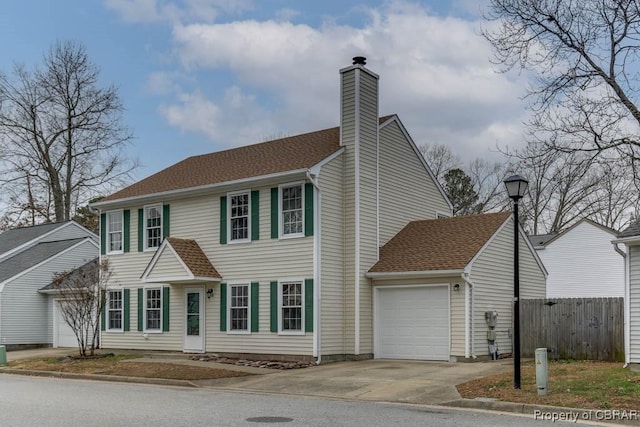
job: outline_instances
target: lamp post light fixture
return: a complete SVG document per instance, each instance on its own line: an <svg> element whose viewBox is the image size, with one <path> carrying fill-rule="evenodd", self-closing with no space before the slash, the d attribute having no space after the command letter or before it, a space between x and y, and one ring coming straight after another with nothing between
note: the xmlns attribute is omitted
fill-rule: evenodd
<svg viewBox="0 0 640 427"><path fill-rule="evenodd" d="M505 179L504 182L508 195L513 201L514 233L514 290L513 323L514 332L513 337L514 378L514 389L521 389L520 341L520 321L519 298L519 228L518 209L519 201L524 195L528 186L528 181L524 178L518 175L514 175Z"/></svg>

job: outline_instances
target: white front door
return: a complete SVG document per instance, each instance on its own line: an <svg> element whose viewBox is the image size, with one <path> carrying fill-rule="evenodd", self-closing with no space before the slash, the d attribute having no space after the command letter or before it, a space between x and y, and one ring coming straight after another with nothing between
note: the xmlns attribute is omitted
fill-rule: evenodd
<svg viewBox="0 0 640 427"><path fill-rule="evenodd" d="M204 352L204 326L205 322L204 313L204 288L185 288L185 329L184 352Z"/></svg>

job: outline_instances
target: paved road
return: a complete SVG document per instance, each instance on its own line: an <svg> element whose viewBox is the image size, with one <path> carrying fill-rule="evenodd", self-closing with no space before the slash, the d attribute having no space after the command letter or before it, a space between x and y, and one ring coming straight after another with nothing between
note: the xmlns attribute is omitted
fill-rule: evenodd
<svg viewBox="0 0 640 427"><path fill-rule="evenodd" d="M445 426L452 425L464 427L492 426L496 427L517 425L521 427L551 425L529 417L444 409L430 407L343 401L301 397L219 392L207 390L115 383L27 377L0 374L0 423L3 427L14 426L213 426L319 426L323 427L352 426ZM573 425L556 422L552 425Z"/></svg>

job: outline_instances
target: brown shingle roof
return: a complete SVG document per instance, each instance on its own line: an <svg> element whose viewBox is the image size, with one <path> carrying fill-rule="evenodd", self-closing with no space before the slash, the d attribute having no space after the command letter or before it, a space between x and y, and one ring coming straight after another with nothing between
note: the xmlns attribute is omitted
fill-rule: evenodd
<svg viewBox="0 0 640 427"><path fill-rule="evenodd" d="M457 270L465 267L511 214L508 212L474 215L430 220L414 221L409 224L381 248L380 259L369 271L374 272L394 272L444 270Z"/></svg>
<svg viewBox="0 0 640 427"><path fill-rule="evenodd" d="M167 240L177 254L196 277L219 278L221 277L215 268L211 263L198 244L195 240L187 239L183 239L172 237L167 237Z"/></svg>
<svg viewBox="0 0 640 427"><path fill-rule="evenodd" d="M328 129L213 153L190 157L102 199L101 202L199 186L288 171L309 168L336 151L340 148L339 127Z"/></svg>
<svg viewBox="0 0 640 427"><path fill-rule="evenodd" d="M225 182L283 172L310 168L338 150L340 146L339 126L327 129L208 154L190 157L104 198L100 202L114 200ZM388 115L379 118L379 123L383 123L395 115Z"/></svg>

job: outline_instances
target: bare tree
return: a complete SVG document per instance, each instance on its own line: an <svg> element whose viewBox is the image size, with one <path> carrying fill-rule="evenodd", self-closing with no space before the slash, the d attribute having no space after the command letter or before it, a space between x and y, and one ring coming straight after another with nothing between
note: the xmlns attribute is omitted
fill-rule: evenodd
<svg viewBox="0 0 640 427"><path fill-rule="evenodd" d="M5 193L12 192L19 197L9 201L14 207L23 206L22 215L28 214L34 222L40 215L47 221L69 220L76 209L100 192L122 184L136 164L125 156L123 150L132 137L130 132L122 123L123 107L114 86L99 87L99 69L90 60L83 45L71 42L61 42L54 45L44 57L42 66L30 71L22 66L15 66L11 77L0 73L0 143L5 148L0 152L1 186Z"/></svg>
<svg viewBox="0 0 640 427"><path fill-rule="evenodd" d="M444 176L449 170L460 167L462 163L460 157L453 153L449 147L449 146L442 144L424 144L419 147L419 150L427 162L432 171L440 183L444 183Z"/></svg>
<svg viewBox="0 0 640 427"><path fill-rule="evenodd" d="M111 274L108 262L94 260L74 270L56 274L52 281L53 288L57 291L60 298L60 308L63 319L73 331L77 339L79 352L82 357L94 354L99 345L99 336L100 316L105 303L105 290Z"/></svg>
<svg viewBox="0 0 640 427"><path fill-rule="evenodd" d="M600 0L490 0L486 17L498 25L488 25L482 32L494 49L496 62L506 71L515 67L532 73L535 79L529 90L530 106L534 114L530 124L531 138L546 150L565 153L582 152L593 158L607 151L636 160L640 159L640 112L637 106L639 83L636 65L640 55L640 6L638 1Z"/></svg>

